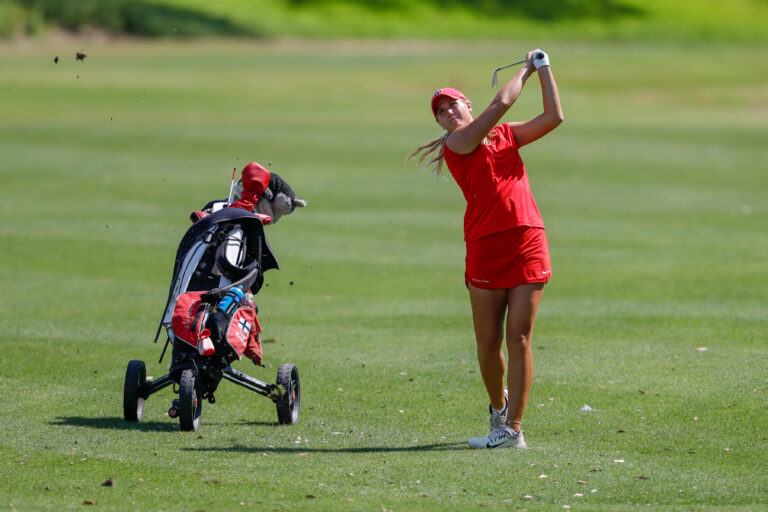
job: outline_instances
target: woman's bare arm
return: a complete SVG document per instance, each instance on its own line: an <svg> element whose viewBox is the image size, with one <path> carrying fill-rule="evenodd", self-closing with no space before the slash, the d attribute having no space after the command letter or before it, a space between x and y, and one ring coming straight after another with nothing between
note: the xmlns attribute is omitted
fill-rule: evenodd
<svg viewBox="0 0 768 512"><path fill-rule="evenodd" d="M497 125L503 116L518 98L527 79L536 70L533 66L531 55L534 52L529 52L524 67L517 72L514 77L505 84L486 109L470 123L452 132L445 144L453 151L460 154L468 154L475 150L488 134L493 127Z"/></svg>
<svg viewBox="0 0 768 512"><path fill-rule="evenodd" d="M543 103L544 110L543 113L527 121L514 123L509 123L512 129L518 147L521 147L534 141L548 133L558 126L564 119L558 91L550 66L541 66L538 70L539 77L542 89Z"/></svg>

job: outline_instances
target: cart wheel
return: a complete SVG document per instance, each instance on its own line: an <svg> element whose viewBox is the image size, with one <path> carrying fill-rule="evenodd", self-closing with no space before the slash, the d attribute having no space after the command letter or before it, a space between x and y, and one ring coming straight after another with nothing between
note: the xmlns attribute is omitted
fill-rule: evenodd
<svg viewBox="0 0 768 512"><path fill-rule="evenodd" d="M202 401L199 397L196 374L192 369L187 369L182 372L179 384L179 399L178 408L180 427L182 431L197 431L200 425L202 410Z"/></svg>
<svg viewBox="0 0 768 512"><path fill-rule="evenodd" d="M298 422L300 410L300 382L298 370L296 366L292 364L282 364L278 369L276 384L283 388L285 392L277 399L276 405L279 424L295 424Z"/></svg>
<svg viewBox="0 0 768 512"><path fill-rule="evenodd" d="M124 386L124 398L123 403L125 420L136 422L141 420L143 415L145 400L139 393L140 387L146 382L146 368L144 362L139 360L131 360L128 364L126 371Z"/></svg>

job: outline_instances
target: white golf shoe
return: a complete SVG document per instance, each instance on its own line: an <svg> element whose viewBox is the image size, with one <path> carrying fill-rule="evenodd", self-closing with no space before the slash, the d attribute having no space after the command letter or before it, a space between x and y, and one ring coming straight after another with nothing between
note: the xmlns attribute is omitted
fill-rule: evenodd
<svg viewBox="0 0 768 512"><path fill-rule="evenodd" d="M469 438L469 447L475 449L484 448L514 448L523 449L527 448L524 438L523 432L516 433L509 427L505 425L490 434L489 436L480 438Z"/></svg>
<svg viewBox="0 0 768 512"><path fill-rule="evenodd" d="M508 414L508 392L506 386L504 389L505 401L504 408L500 411L494 410L489 404L490 418L490 433L491 433L505 425L507 420Z"/></svg>

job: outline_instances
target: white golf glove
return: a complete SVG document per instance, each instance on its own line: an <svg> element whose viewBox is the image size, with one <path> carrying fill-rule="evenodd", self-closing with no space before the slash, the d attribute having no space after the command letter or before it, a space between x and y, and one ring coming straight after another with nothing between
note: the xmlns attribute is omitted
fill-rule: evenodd
<svg viewBox="0 0 768 512"><path fill-rule="evenodd" d="M543 66L550 66L550 64L548 56L545 52L540 50L536 50L534 55L533 64L537 70Z"/></svg>

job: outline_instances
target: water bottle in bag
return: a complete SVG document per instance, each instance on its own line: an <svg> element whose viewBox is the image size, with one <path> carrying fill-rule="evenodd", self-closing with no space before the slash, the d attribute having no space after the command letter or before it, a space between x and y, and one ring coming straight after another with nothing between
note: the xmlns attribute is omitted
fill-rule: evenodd
<svg viewBox="0 0 768 512"><path fill-rule="evenodd" d="M243 287L237 286L229 290L216 306L216 308L222 312L228 318L230 318L239 305L244 295Z"/></svg>

